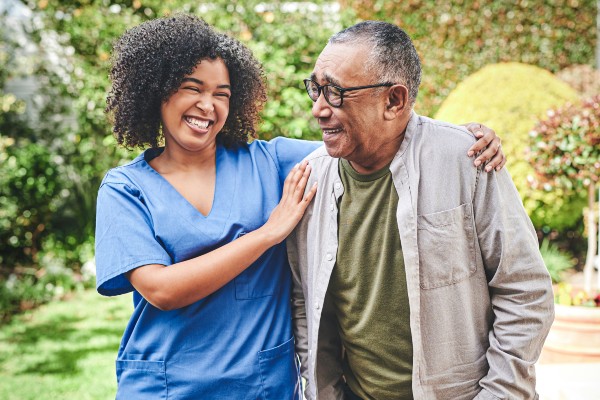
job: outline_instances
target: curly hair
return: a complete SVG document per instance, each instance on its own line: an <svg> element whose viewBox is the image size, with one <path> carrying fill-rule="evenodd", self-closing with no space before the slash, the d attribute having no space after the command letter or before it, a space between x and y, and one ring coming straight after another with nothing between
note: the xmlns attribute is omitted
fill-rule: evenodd
<svg viewBox="0 0 600 400"><path fill-rule="evenodd" d="M265 77L261 64L255 59L251 51L237 40L216 31L200 18L190 15L181 14L145 22L125 32L114 45L110 75L112 86L108 94L105 112L112 118L113 132L119 144L128 147L158 147L162 137L161 122L161 104L177 91L185 76L190 75L198 63L203 60L220 58L224 61L229 73L232 93L228 118L218 137L223 144L230 146L247 143L250 138L256 138L256 126L266 99Z"/></svg>

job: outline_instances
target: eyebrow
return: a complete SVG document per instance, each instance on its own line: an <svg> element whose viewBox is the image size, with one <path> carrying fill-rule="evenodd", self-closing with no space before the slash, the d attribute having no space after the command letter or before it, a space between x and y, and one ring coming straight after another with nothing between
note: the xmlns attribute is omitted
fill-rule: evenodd
<svg viewBox="0 0 600 400"><path fill-rule="evenodd" d="M342 86L338 80L329 74L330 73L325 72L323 75L323 77L327 82L332 84L336 86L342 87ZM317 81L317 77L315 73L314 72L310 74L310 79L316 82Z"/></svg>
<svg viewBox="0 0 600 400"><path fill-rule="evenodd" d="M191 77L187 77L183 79L182 82L184 82L188 81L196 83L200 85L204 85L204 82L195 78ZM231 89L231 86L227 84L221 84L223 85L218 85L217 88L230 89Z"/></svg>

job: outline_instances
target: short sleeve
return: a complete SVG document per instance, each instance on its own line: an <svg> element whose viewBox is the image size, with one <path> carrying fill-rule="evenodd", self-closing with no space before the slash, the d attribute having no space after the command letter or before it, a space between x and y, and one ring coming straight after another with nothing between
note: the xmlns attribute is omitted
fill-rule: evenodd
<svg viewBox="0 0 600 400"><path fill-rule="evenodd" d="M106 176L98 192L96 222L95 249L97 280L97 289L100 294L110 296L131 292L134 288L124 274L131 270L144 265L153 264L171 265L171 258L154 234L152 219L144 200L139 190L129 184L121 182L111 182L110 175Z"/></svg>
<svg viewBox="0 0 600 400"><path fill-rule="evenodd" d="M283 182L293 167L316 149L323 145L323 142L317 141L312 141L293 139L282 137L277 137L266 143L266 148L275 161L278 167L280 180Z"/></svg>

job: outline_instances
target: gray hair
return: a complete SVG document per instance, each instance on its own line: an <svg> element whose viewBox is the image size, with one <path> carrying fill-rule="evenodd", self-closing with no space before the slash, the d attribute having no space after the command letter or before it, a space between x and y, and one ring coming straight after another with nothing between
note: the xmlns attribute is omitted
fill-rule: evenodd
<svg viewBox="0 0 600 400"><path fill-rule="evenodd" d="M381 83L387 82L405 85L408 89L410 105L412 106L416 99L421 79L421 64L415 48L410 38L406 32L397 26L386 22L378 21L364 21L343 30L333 35L329 40L329 44L367 44L371 49L365 65L365 70L373 75Z"/></svg>

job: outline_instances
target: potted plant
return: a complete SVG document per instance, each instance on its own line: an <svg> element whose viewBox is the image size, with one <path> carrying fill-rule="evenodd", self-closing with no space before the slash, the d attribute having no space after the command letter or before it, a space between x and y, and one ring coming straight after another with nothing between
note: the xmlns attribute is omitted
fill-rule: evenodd
<svg viewBox="0 0 600 400"><path fill-rule="evenodd" d="M584 273L583 288L576 288L566 284L558 285L555 290L556 310L555 321L548 336L542 357L548 362L565 362L600 361L600 298L593 291L593 278L597 247L597 208L595 204L595 197L600 174L600 95L585 100L580 104L570 104L562 108L548 111L546 119L539 121L530 133L531 141L527 157L538 175L536 182L543 185L544 189L563 188L571 190L587 189L588 201L586 224L588 244ZM600 289L600 277L596 292Z"/></svg>

